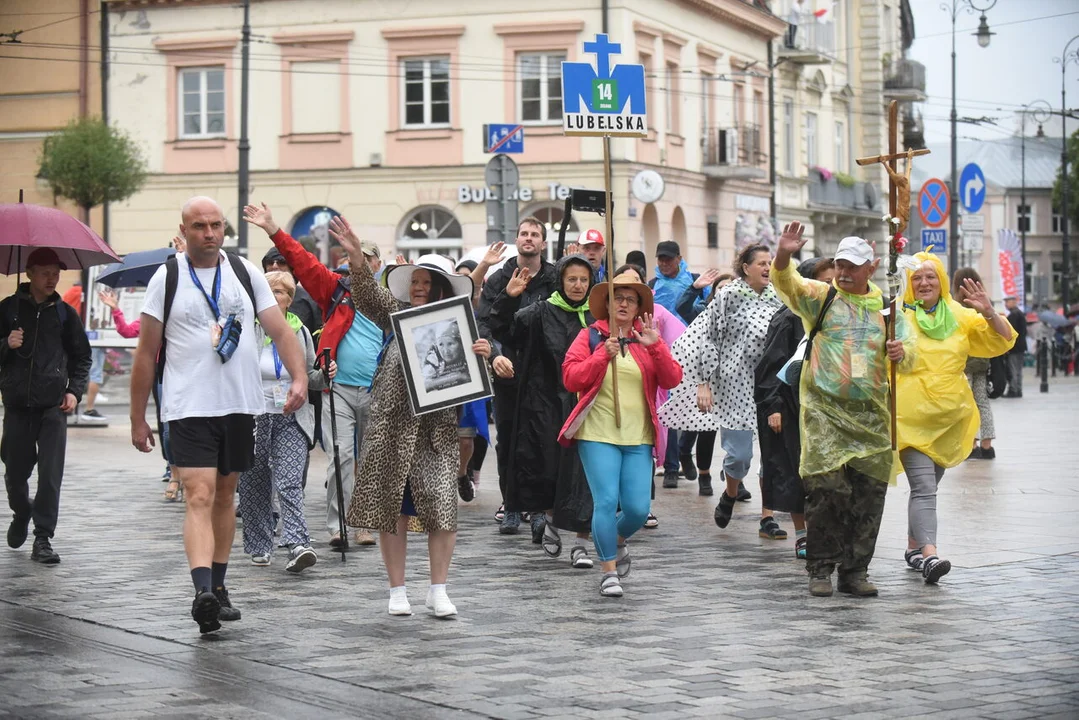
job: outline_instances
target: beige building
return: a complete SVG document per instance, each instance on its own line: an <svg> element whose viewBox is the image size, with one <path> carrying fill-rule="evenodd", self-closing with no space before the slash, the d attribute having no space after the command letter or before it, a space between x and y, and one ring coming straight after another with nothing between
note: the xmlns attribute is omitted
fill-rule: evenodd
<svg viewBox="0 0 1079 720"><path fill-rule="evenodd" d="M3 51L0 58L0 203L16 203L22 190L25 202L58 207L79 218L81 211L71 202L54 198L47 184L37 177L42 144L45 138L79 116L101 114L101 99L99 47L99 0L5 0L0 5L0 41ZM15 277L0 276L0 296L6 296L14 290ZM101 214L98 208L92 215L92 226L101 233ZM76 272L63 279L65 286L77 279Z"/></svg>
<svg viewBox="0 0 1079 720"><path fill-rule="evenodd" d="M887 212L887 176L881 165L858 167L854 159L888 152L887 108L892 99L900 102L900 149L923 146L919 115L914 104L925 100L925 68L904 56L913 41L913 20L908 0L774 0L772 10L790 23L788 32L778 46L775 84L777 196L777 216L780 224L796 220L805 224L817 251L828 255L845 235L859 235L876 241L885 237L881 216Z"/></svg>
<svg viewBox="0 0 1079 720"><path fill-rule="evenodd" d="M554 231L560 224L563 201L571 187L602 188L602 145L599 139L562 136L560 62L585 60L581 46L602 30L600 2L587 9L570 0L543 3L423 0L406 3L341 0L265 0L253 3L250 88L251 199L268 203L284 227L324 242L327 218L339 212L386 253L418 254L431 250L454 256L486 242L484 124L523 124L525 153L514 157L520 168L519 213L541 217ZM659 240L676 239L694 266L729 264L734 254L737 219L755 228L769 217L767 67L769 42L781 38L787 25L757 2L741 0L643 0L609 7L610 39L622 46L613 63L643 63L647 72L648 138L612 140L614 219L618 259L633 248L652 253ZM111 2L110 42L115 54L109 90L111 116L148 147L151 176L143 191L112 209L113 242L120 252L165 244L174 232L181 204L195 192L218 197L233 228L239 223L236 182L240 103L240 9L236 4L175 0L171 2ZM663 183L634 189L633 179L643 169L657 170ZM250 236L250 256L259 257L269 243L257 229ZM575 215L572 230L603 225L598 215Z"/></svg>

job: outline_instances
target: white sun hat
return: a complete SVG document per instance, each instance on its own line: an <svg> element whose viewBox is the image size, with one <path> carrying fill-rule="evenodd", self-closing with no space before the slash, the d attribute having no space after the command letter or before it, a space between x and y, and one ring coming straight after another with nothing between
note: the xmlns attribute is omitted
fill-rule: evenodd
<svg viewBox="0 0 1079 720"><path fill-rule="evenodd" d="M391 266L387 272L386 284L392 295L398 300L406 303L410 303L410 289L412 273L419 268L444 276L452 290L452 296L471 296L473 292L473 285L470 277L455 274L453 261L443 256L435 254L428 254L419 257L414 264L400 265Z"/></svg>

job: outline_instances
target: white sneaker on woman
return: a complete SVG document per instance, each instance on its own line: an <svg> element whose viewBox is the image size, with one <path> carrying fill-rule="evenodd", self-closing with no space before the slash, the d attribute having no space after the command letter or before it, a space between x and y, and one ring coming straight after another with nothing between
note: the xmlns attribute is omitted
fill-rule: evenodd
<svg viewBox="0 0 1079 720"><path fill-rule="evenodd" d="M428 609L433 611L436 617L443 618L457 616L457 609L450 600L443 585L443 587L437 589L433 587L429 589L425 604Z"/></svg>
<svg viewBox="0 0 1079 720"><path fill-rule="evenodd" d="M402 588L402 592L395 592L391 589L390 597L388 605L388 613L392 616L408 616L412 615L411 607L406 594Z"/></svg>

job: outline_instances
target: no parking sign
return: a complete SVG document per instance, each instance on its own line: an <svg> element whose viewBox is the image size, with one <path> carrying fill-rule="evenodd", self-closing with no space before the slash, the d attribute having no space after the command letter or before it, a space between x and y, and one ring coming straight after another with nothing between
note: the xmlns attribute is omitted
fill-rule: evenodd
<svg viewBox="0 0 1079 720"><path fill-rule="evenodd" d="M931 228L941 227L948 220L950 209L950 197L947 186L941 179L933 178L924 183L919 194L919 201L918 205L919 215L924 225Z"/></svg>

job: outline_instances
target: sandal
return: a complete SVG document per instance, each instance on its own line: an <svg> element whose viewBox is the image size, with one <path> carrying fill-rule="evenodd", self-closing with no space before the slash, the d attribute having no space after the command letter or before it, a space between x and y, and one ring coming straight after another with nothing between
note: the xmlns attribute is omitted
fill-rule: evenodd
<svg viewBox="0 0 1079 720"><path fill-rule="evenodd" d="M171 479L168 484L164 494L165 500L169 502L175 502L182 499L182 488L178 479Z"/></svg>
<svg viewBox="0 0 1079 720"><path fill-rule="evenodd" d="M593 561L589 556L587 549L581 545L576 545L571 550L571 567L581 569L591 569L593 566Z"/></svg>
<svg viewBox="0 0 1079 720"><path fill-rule="evenodd" d="M643 526L646 529L654 529L658 527L658 518L652 513L650 511Z"/></svg>
<svg viewBox="0 0 1079 720"><path fill-rule="evenodd" d="M544 527L541 544L542 549L548 557L555 558L559 557L562 551L562 541L558 530L550 522L546 522Z"/></svg>
<svg viewBox="0 0 1079 720"><path fill-rule="evenodd" d="M783 540L787 539L787 532L781 528L773 516L768 516L760 520L759 536L763 538L778 540Z"/></svg>
<svg viewBox="0 0 1079 720"><path fill-rule="evenodd" d="M505 507L503 503L498 509L494 515L494 519L496 523L500 524L503 522L505 515Z"/></svg>
<svg viewBox="0 0 1079 720"><path fill-rule="evenodd" d="M795 544L795 550L796 558L803 560L807 558L807 537L803 535L803 536L797 538Z"/></svg>

